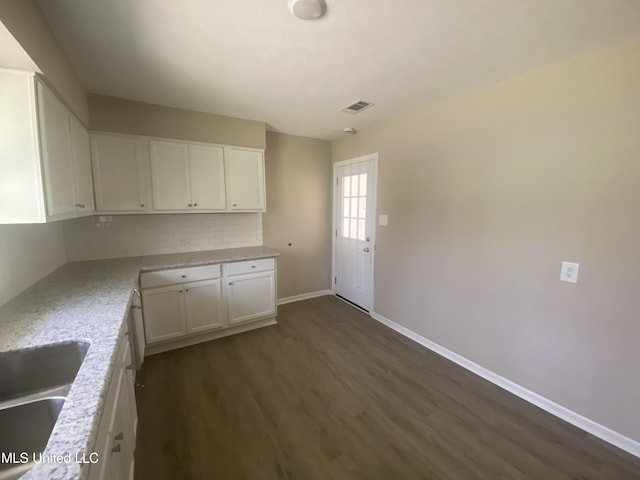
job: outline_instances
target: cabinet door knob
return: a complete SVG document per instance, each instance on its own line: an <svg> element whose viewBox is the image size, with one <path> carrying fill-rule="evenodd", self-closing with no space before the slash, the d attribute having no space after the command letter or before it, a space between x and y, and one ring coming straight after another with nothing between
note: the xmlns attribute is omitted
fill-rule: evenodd
<svg viewBox="0 0 640 480"><path fill-rule="evenodd" d="M140 204L141 207L145 207L145 204L143 203Z"/></svg>
<svg viewBox="0 0 640 480"><path fill-rule="evenodd" d="M194 203L193 206L196 207L198 206L198 203Z"/></svg>
<svg viewBox="0 0 640 480"><path fill-rule="evenodd" d="M111 452L116 453L120 452L121 450L121 444L116 444L111 450Z"/></svg>
<svg viewBox="0 0 640 480"><path fill-rule="evenodd" d="M192 206L191 202L190 204L188 204L189 207L193 207Z"/></svg>
<svg viewBox="0 0 640 480"><path fill-rule="evenodd" d="M185 274L181 275L181 278L186 278L187 276L188 275L183 275Z"/></svg>
<svg viewBox="0 0 640 480"><path fill-rule="evenodd" d="M233 282L230 282L229 285L232 286L233 284Z"/></svg>
<svg viewBox="0 0 640 480"><path fill-rule="evenodd" d="M184 291L180 290L179 289L179 293L182 293Z"/></svg>
<svg viewBox="0 0 640 480"><path fill-rule="evenodd" d="M189 289L186 289L186 292L189 292Z"/></svg>
<svg viewBox="0 0 640 480"><path fill-rule="evenodd" d="M236 207L238 205L235 203L234 202L233 207Z"/></svg>
<svg viewBox="0 0 640 480"><path fill-rule="evenodd" d="M252 265L251 268L254 269L257 267L254 265Z"/></svg>

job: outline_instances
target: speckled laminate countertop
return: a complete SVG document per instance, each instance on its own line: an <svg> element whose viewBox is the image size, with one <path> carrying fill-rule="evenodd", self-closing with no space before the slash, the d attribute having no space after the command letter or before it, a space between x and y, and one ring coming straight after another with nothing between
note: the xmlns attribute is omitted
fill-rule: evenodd
<svg viewBox="0 0 640 480"><path fill-rule="evenodd" d="M264 247L244 248L69 263L47 276L0 308L0 352L75 340L88 340L91 345L61 411L45 451L45 455L75 455L91 451L96 441L96 434L115 360L117 345L123 334L129 309L131 293L141 271L146 271L274 257L279 255L277 251ZM89 466L73 463L38 463L22 479L63 480L85 478Z"/></svg>
<svg viewBox="0 0 640 480"><path fill-rule="evenodd" d="M259 246L261 247L249 247L206 251L182 253L157 255L142 257L141 268L141 272L184 267L221 263L225 263L263 258L275 257L281 255L271 248Z"/></svg>

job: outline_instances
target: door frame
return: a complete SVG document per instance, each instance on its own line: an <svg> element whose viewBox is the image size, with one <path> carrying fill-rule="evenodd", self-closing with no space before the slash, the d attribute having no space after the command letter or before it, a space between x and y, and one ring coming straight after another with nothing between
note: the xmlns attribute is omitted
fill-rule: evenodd
<svg viewBox="0 0 640 480"><path fill-rule="evenodd" d="M378 153L376 152L333 163L332 182L332 256L331 293L336 297L336 274L337 270L336 266L337 256L337 230L338 226L337 219L339 214L337 197L338 193L337 182L338 178L336 170L340 167L354 164L369 160L373 160L373 190L371 193L373 196L372 203L373 207L371 212L372 218L371 245L372 245L371 256L370 301L369 317L374 310L374 305L375 291L374 291L376 239L377 221L377 190L378 168ZM351 305L360 310L356 305L348 302Z"/></svg>

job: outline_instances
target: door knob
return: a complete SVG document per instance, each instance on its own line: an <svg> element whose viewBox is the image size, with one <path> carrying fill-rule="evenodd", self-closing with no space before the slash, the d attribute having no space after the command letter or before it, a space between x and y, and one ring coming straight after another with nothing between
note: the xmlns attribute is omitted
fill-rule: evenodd
<svg viewBox="0 0 640 480"><path fill-rule="evenodd" d="M367 253L368 252L370 251L369 247L365 247L363 250L363 252Z"/></svg>

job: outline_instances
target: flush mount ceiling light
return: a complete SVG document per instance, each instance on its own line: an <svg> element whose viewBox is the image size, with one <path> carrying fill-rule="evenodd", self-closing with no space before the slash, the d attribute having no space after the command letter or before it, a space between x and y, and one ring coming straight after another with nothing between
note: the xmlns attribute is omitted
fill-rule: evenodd
<svg viewBox="0 0 640 480"><path fill-rule="evenodd" d="M302 20L308 21L309 20L315 20L321 18L326 12L326 4L324 0L289 0L288 6L291 12L297 17Z"/></svg>

